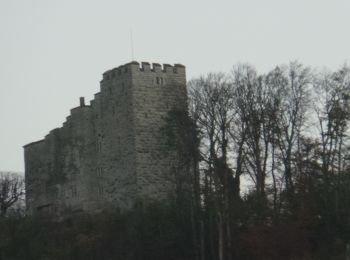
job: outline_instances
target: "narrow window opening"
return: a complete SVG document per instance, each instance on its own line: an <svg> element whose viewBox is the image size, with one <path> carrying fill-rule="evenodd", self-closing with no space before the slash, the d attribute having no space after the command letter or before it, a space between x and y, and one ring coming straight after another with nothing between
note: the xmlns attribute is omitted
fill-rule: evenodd
<svg viewBox="0 0 350 260"><path fill-rule="evenodd" d="M99 185L98 190L99 190L99 194L102 195L104 191L103 188L103 186Z"/></svg>
<svg viewBox="0 0 350 260"><path fill-rule="evenodd" d="M74 186L72 186L71 190L72 188L72 197L77 197L78 193L77 195L77 188L74 184Z"/></svg>

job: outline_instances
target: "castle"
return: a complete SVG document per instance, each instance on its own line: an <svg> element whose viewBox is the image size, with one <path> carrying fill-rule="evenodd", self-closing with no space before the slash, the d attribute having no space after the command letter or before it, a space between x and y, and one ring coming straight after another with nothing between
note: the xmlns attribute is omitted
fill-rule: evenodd
<svg viewBox="0 0 350 260"><path fill-rule="evenodd" d="M104 72L99 91L89 105L85 104L84 98L80 98L80 105L72 110L62 127L54 129L42 140L24 145L25 165L26 199L27 211L28 215L45 214L60 216L77 212L98 212L112 207L126 210L131 208L140 201L161 200L165 199L174 192L175 187L174 176L179 159L173 149L167 145L162 128L165 124L168 113L173 110L187 110L187 97L185 67L179 64L173 66L166 64L162 66L158 64L132 62Z"/></svg>

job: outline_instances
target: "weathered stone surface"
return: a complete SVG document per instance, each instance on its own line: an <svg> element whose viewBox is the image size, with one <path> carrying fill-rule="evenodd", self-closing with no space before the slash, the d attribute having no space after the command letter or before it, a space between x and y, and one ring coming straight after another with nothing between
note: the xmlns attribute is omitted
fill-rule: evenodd
<svg viewBox="0 0 350 260"><path fill-rule="evenodd" d="M104 73L100 85L101 91L96 94L90 105L85 105L84 99L80 99L80 106L73 109L61 128L54 129L44 139L24 146L25 156L25 172L27 195L27 214L47 214L61 216L75 212L94 212L113 207L117 207L123 210L131 208L138 201L160 200L165 199L174 192L175 185L174 176L174 168L177 163L176 152L166 146L165 137L161 130L165 123L164 119L169 111L173 109L187 109L187 101L185 67L179 64L174 66L154 64L142 63L132 62Z"/></svg>

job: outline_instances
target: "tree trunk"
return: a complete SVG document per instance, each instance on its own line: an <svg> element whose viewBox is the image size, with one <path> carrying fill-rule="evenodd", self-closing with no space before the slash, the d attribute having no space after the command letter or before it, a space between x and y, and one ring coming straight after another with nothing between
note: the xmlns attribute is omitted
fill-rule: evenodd
<svg viewBox="0 0 350 260"><path fill-rule="evenodd" d="M218 252L219 260L224 260L224 239L223 224L222 217L221 213L218 213Z"/></svg>
<svg viewBox="0 0 350 260"><path fill-rule="evenodd" d="M200 228L201 232L200 236L201 248L201 260L205 260L206 259L205 255L206 257L205 248L205 243L204 228L204 223L202 219L200 222Z"/></svg>

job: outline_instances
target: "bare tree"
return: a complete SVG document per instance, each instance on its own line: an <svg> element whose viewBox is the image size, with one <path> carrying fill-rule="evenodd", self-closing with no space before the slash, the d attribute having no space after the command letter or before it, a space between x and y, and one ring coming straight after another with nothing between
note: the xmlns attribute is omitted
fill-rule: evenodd
<svg viewBox="0 0 350 260"><path fill-rule="evenodd" d="M191 99L196 112L196 120L198 128L202 134L201 157L204 163L204 174L203 178L204 182L203 195L205 209L209 224L210 225L216 224L218 231L218 253L219 259L231 259L231 251L232 243L231 238L230 215L230 209L233 187L233 172L230 167L228 161L231 139L230 130L233 119L233 93L231 84L226 75L222 73L211 73L206 76L189 82ZM207 236L210 241L212 255L214 252L214 240L215 235L211 232Z"/></svg>
<svg viewBox="0 0 350 260"><path fill-rule="evenodd" d="M311 76L310 69L297 62L292 62L287 66L283 66L277 67L266 76L266 83L269 90L270 104L272 104L269 115L273 116L271 122L273 122L272 128L273 140L273 151L276 144L279 149L279 154L283 167L283 177L285 189L290 200L294 193L294 180L296 172L292 170L294 160L293 156L298 148L298 140L300 139L302 128L305 124L305 114L307 110L309 101L309 89L311 81Z"/></svg>
<svg viewBox="0 0 350 260"><path fill-rule="evenodd" d="M15 173L7 172L0 172L0 217L5 217L10 209L18 202L23 201L25 192L24 182L24 178L21 176Z"/></svg>
<svg viewBox="0 0 350 260"><path fill-rule="evenodd" d="M330 174L331 175L342 172L342 156L344 143L348 126L348 121L350 118L349 108L350 94L350 68L345 66L335 73L324 73L314 84L318 99L317 97L314 105L318 120L322 150L321 156L323 173L326 181Z"/></svg>
<svg viewBox="0 0 350 260"><path fill-rule="evenodd" d="M269 133L269 117L267 111L268 94L266 90L263 77L258 75L254 68L248 65L241 64L234 68L233 73L233 82L235 90L236 120L237 119L236 127L235 131L237 143L237 171L241 174L243 167L254 183L258 196L262 198L265 197L265 190L267 170L267 165L269 153L269 144L270 140Z"/></svg>
<svg viewBox="0 0 350 260"><path fill-rule="evenodd" d="M344 66L334 73L324 73L316 79L314 84L317 97L314 105L317 116L320 136L320 157L322 173L322 180L323 191L322 195L325 215L329 218L332 211L338 219L340 210L339 191L343 177L347 172L345 162L347 161L345 149L349 146L347 133L350 116L349 104L350 98L350 67ZM330 210L333 206L334 210Z"/></svg>

